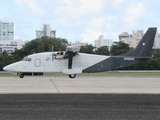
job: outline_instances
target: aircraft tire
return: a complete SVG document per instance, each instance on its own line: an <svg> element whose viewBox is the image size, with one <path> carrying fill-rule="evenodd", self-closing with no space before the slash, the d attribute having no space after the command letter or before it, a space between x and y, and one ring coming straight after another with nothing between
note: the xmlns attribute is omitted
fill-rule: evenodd
<svg viewBox="0 0 160 120"><path fill-rule="evenodd" d="M70 74L69 77L71 78L75 78L76 76L76 74Z"/></svg>
<svg viewBox="0 0 160 120"><path fill-rule="evenodd" d="M20 78L23 78L24 76L23 72L20 76Z"/></svg>

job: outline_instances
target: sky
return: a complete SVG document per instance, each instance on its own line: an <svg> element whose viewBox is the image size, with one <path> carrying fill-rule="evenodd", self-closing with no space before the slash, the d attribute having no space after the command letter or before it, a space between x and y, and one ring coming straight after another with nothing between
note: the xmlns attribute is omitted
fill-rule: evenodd
<svg viewBox="0 0 160 120"><path fill-rule="evenodd" d="M134 30L142 30L145 32L150 27L157 27L159 31L160 21L160 0L0 0L0 20L8 22L14 22L14 39L27 40L32 40L36 38L36 30L42 30L44 24L50 24L51 29L56 31L56 37L60 38L64 38L71 42L77 42L75 41L86 42L92 44L100 35L104 35L108 39L113 39L113 41L118 41L118 35L124 32L127 32L131 34Z"/></svg>

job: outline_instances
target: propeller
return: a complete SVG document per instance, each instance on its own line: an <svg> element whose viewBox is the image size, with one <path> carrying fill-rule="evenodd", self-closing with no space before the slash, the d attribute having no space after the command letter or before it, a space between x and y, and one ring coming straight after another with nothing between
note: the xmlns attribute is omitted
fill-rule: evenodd
<svg viewBox="0 0 160 120"><path fill-rule="evenodd" d="M60 53L58 52L54 52L50 55L52 55L52 61L53 61L55 57L56 60L56 56Z"/></svg>

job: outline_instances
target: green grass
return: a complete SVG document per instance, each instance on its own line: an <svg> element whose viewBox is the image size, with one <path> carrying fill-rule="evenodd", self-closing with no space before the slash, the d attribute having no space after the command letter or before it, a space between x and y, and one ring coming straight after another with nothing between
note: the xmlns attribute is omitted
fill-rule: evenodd
<svg viewBox="0 0 160 120"><path fill-rule="evenodd" d="M13 76L17 76L15 75L5 73L1 73L0 76L1 77L6 77Z"/></svg>
<svg viewBox="0 0 160 120"><path fill-rule="evenodd" d="M77 75L79 76L160 76L160 72L120 72L114 71L112 72L106 72L92 73L83 73ZM44 76L67 76L65 74L61 73L45 73ZM0 74L0 77L4 77L15 76L17 75L13 75L4 73L5 74Z"/></svg>

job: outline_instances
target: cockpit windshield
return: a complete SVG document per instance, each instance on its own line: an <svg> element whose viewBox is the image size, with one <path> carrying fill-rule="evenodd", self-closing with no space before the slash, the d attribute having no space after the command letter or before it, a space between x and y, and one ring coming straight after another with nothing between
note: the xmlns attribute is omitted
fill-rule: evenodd
<svg viewBox="0 0 160 120"><path fill-rule="evenodd" d="M27 58L29 57L27 56L23 58L22 61L31 61L31 58Z"/></svg>

